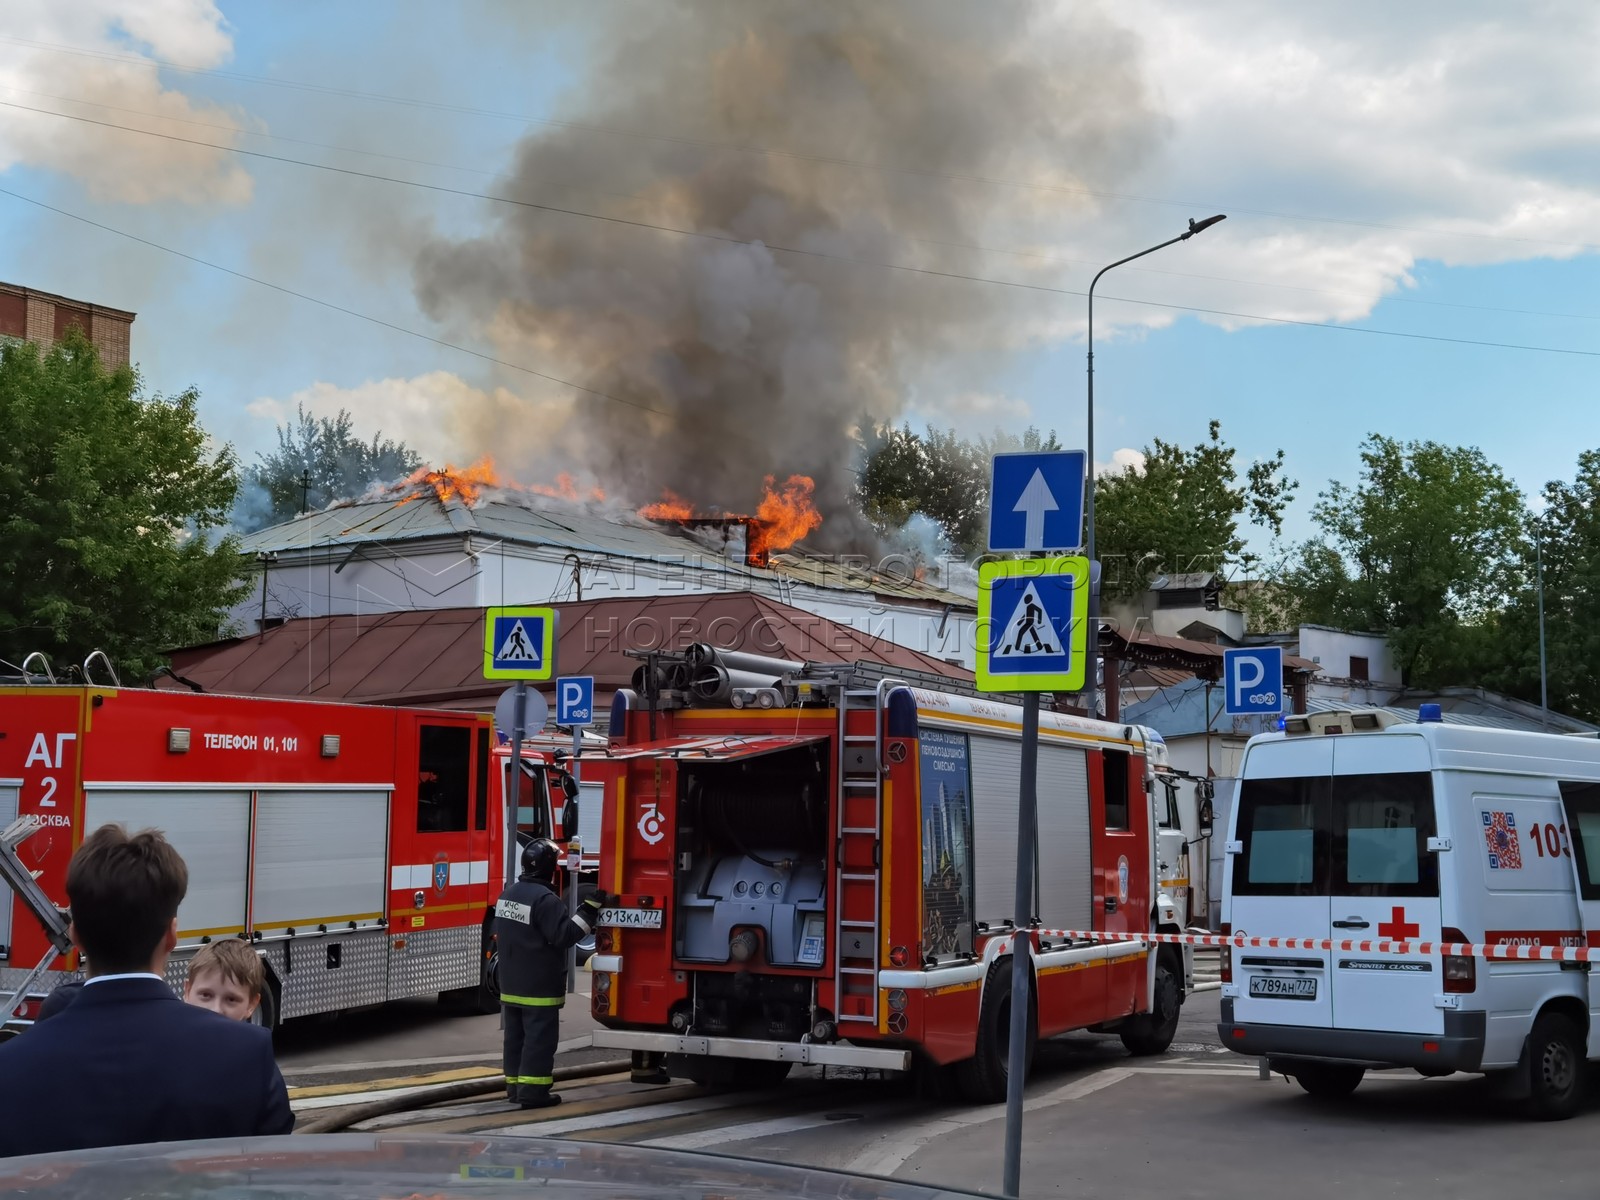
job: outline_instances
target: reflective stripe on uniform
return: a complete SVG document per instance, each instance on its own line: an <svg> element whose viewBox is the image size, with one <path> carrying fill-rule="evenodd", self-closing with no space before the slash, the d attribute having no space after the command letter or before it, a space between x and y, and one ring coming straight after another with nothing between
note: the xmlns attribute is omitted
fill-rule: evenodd
<svg viewBox="0 0 1600 1200"><path fill-rule="evenodd" d="M560 1007L564 1005L565 997L526 997L501 993L500 999L503 1003L531 1007Z"/></svg>
<svg viewBox="0 0 1600 1200"><path fill-rule="evenodd" d="M507 1084L537 1086L549 1086L554 1084L553 1076L506 1076Z"/></svg>

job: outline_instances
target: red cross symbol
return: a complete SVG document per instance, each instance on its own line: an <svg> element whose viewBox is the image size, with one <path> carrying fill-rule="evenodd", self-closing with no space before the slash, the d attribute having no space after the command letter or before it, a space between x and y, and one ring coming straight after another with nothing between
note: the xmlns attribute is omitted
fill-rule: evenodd
<svg viewBox="0 0 1600 1200"><path fill-rule="evenodd" d="M1378 932L1381 938L1404 941L1420 934L1420 925L1406 922L1404 906L1394 906L1390 921L1379 923Z"/></svg>

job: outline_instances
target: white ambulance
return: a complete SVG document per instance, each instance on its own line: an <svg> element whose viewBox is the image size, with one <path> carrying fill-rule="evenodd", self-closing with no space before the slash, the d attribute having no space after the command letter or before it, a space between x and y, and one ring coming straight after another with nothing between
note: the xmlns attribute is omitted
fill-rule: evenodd
<svg viewBox="0 0 1600 1200"><path fill-rule="evenodd" d="M1378 711L1286 717L1283 731L1250 739L1226 839L1222 932L1261 937L1468 943L1490 947L1485 956L1238 948L1224 949L1220 1037L1225 1048L1267 1061L1314 1096L1347 1096L1370 1069L1412 1068L1425 1076L1464 1072L1500 1073L1540 1119L1566 1118L1581 1105L1588 1061L1600 1056L1600 1029L1588 962L1508 961L1495 956L1492 946L1600 946L1600 742L1588 738L1444 725L1437 705L1423 705L1414 724Z"/></svg>

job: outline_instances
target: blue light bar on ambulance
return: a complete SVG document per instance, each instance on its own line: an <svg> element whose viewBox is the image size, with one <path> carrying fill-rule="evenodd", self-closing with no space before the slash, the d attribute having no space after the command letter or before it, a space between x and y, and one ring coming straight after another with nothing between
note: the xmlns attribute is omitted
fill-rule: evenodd
<svg viewBox="0 0 1600 1200"><path fill-rule="evenodd" d="M1425 703L1419 706L1418 723L1442 723L1442 706L1437 703Z"/></svg>

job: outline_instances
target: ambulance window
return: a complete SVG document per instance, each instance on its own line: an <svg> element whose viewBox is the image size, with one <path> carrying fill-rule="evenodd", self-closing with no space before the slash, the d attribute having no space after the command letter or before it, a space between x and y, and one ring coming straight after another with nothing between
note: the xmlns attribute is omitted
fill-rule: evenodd
<svg viewBox="0 0 1600 1200"><path fill-rule="evenodd" d="M1245 779L1240 789L1237 831L1244 850L1235 860L1233 890L1239 895L1314 896L1326 893L1330 782L1327 778Z"/></svg>
<svg viewBox="0 0 1600 1200"><path fill-rule="evenodd" d="M1334 893L1338 895L1393 897L1438 895L1437 857L1426 849L1426 841L1435 831L1431 776L1425 772L1340 776L1334 778Z"/></svg>
<svg viewBox="0 0 1600 1200"><path fill-rule="evenodd" d="M1181 819L1177 801L1178 787L1176 781L1161 779L1161 785L1164 793L1165 801L1159 822L1159 827L1164 829L1175 830L1181 829Z"/></svg>
<svg viewBox="0 0 1600 1200"><path fill-rule="evenodd" d="M1128 767L1128 753L1107 749L1102 751L1106 830L1129 830Z"/></svg>
<svg viewBox="0 0 1600 1200"><path fill-rule="evenodd" d="M486 727L479 729L477 741L477 753L475 777L475 810L474 829L481 831L486 830L487 826L490 760L490 742L489 731Z"/></svg>
<svg viewBox="0 0 1600 1200"><path fill-rule="evenodd" d="M418 832L459 832L469 829L472 730L464 726L421 725L419 741Z"/></svg>
<svg viewBox="0 0 1600 1200"><path fill-rule="evenodd" d="M1600 783L1561 781L1560 786L1569 826L1573 835L1569 839L1577 865L1582 898L1586 900L1600 899Z"/></svg>

